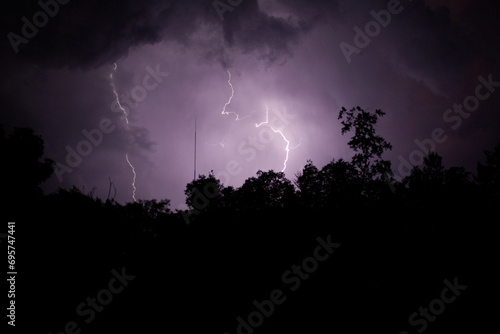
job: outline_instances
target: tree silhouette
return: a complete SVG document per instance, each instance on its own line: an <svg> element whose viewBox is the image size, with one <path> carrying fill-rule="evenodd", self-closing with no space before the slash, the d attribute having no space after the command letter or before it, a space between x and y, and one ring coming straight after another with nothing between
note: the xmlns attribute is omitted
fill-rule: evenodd
<svg viewBox="0 0 500 334"><path fill-rule="evenodd" d="M18 210L20 206L26 205L26 201L31 201L40 199L43 194L39 186L51 176L53 172L53 161L49 159L41 160L44 152L44 144L41 136L35 135L33 129L23 128L15 128L6 138L3 125L0 125L0 155L3 161L0 167L0 175L2 175L2 193L0 198L6 209L14 211Z"/></svg>
<svg viewBox="0 0 500 334"><path fill-rule="evenodd" d="M384 151L392 149L392 145L382 137L376 134L375 126L379 118L386 114L378 109L373 113L364 110L358 106L347 111L343 106L339 113L338 119L341 119L342 128L341 131L343 135L347 132L354 130L354 134L348 144L355 153L351 161L352 164L358 173L361 187L359 194L365 198L365 204L372 203L370 204L378 205L383 202L386 197L390 196L388 181L392 182L391 162L382 158ZM356 182L355 187L359 184Z"/></svg>
<svg viewBox="0 0 500 334"><path fill-rule="evenodd" d="M412 206L422 209L428 209L432 208L436 209L448 206L456 206L460 204L470 206L470 199L474 198L475 188L470 172L468 172L462 167L451 167L447 169L444 167L441 156L434 152L430 152L424 158L422 166L417 166L413 167L409 176L405 177L402 181L403 185L406 187L410 202Z"/></svg>
<svg viewBox="0 0 500 334"><path fill-rule="evenodd" d="M421 209L425 208L429 208L429 206L434 206L435 202L443 195L445 175L445 169L442 163L442 157L434 152L430 152L424 158L422 166L414 166L412 169L410 174L401 181L407 187L410 201L412 202L412 205Z"/></svg>
<svg viewBox="0 0 500 334"><path fill-rule="evenodd" d="M126 204L124 208L126 217L135 222L140 222L140 225L135 225L134 227L137 233L146 232L152 233L158 222L164 220L172 213L169 207L170 205L170 200L165 199L158 201L155 199L150 200L139 200L136 202Z"/></svg>
<svg viewBox="0 0 500 334"><path fill-rule="evenodd" d="M377 177L382 178L386 173L390 171L390 161L382 160L382 154L387 150L391 150L393 146L383 138L375 134L375 125L380 117L386 114L378 109L373 114L362 109L359 106L348 111L343 106L339 113L338 119L342 119L342 134L349 132L354 128L354 134L348 144L355 153L352 159L352 163L358 170L362 178L366 181L372 180Z"/></svg>
<svg viewBox="0 0 500 334"><path fill-rule="evenodd" d="M307 208L315 210L322 209L344 208L347 206L353 206L361 204L361 180L358 170L350 163L342 159L336 160L334 159L320 170L309 161L301 173L296 174L296 182L299 192L299 197L301 205Z"/></svg>
<svg viewBox="0 0 500 334"><path fill-rule="evenodd" d="M295 196L295 192L294 187L290 180L286 179L284 172L275 172L272 170L265 172L259 170L257 173L257 177L252 177L246 180L242 186L237 191L237 199L239 208L245 210L281 209L286 208L290 208L293 203Z"/></svg>
<svg viewBox="0 0 500 334"><path fill-rule="evenodd" d="M442 163L442 157L434 152L430 152L424 158L422 167L418 166L414 166L411 171L410 175L406 177L403 181L410 189L417 190L424 189L428 191L439 191L443 187L445 179L445 169Z"/></svg>
<svg viewBox="0 0 500 334"><path fill-rule="evenodd" d="M308 160L301 173L296 173L296 178L295 182L294 182L298 189L298 195L300 202L301 206L305 208L318 209L323 206L322 200L318 200L323 198L324 187L323 180L320 174L320 170L313 164L312 160Z"/></svg>
<svg viewBox="0 0 500 334"><path fill-rule="evenodd" d="M363 181L358 169L353 164L341 159L337 160L333 159L330 163L324 166L321 171L321 176L323 180L323 184L325 195L325 202L330 207L350 207L362 205L362 193L363 187L362 183Z"/></svg>
<svg viewBox="0 0 500 334"><path fill-rule="evenodd" d="M495 147L493 151L484 150L484 154L486 155L486 160L485 164L478 163L477 168L477 173L476 180L481 188L481 189L486 196L490 198L488 200L491 204L500 202L500 144Z"/></svg>
<svg viewBox="0 0 500 334"><path fill-rule="evenodd" d="M223 187L219 179L217 179L212 170L208 176L201 175L196 179L186 185L185 193L187 206L192 210L191 214L198 214L201 212L212 212L217 210L221 205Z"/></svg>

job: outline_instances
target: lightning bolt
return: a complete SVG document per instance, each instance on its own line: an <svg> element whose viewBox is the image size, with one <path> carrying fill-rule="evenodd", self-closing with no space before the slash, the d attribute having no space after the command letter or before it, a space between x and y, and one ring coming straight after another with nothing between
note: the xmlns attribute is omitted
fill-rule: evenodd
<svg viewBox="0 0 500 334"><path fill-rule="evenodd" d="M281 130L274 129L273 127L268 124L269 120L269 110L267 105L265 105L266 109L266 119L265 121L258 124L255 124L257 128L262 127L260 126L264 125L268 127L275 133L279 133L283 139L286 143L285 150L286 153L285 158L283 165L284 166L281 172L284 172L286 169L289 156L290 146L290 142L286 137Z"/></svg>
<svg viewBox="0 0 500 334"><path fill-rule="evenodd" d="M129 123L128 116L128 115L126 111L121 104L118 93L117 92L116 87L114 83L113 73L114 72L116 72L117 68L117 64L115 62L113 65L113 70L110 74L111 85L113 90L114 96L115 94L116 101L120 109L123 113L123 116L126 122L128 128Z"/></svg>
<svg viewBox="0 0 500 334"><path fill-rule="evenodd" d="M132 188L133 188L132 197L135 203L136 202L137 202L135 195L136 189L135 184L136 178L136 174L134 166L130 163L128 156L128 153L126 153L126 160L128 164L131 168L133 173L133 177Z"/></svg>
<svg viewBox="0 0 500 334"><path fill-rule="evenodd" d="M234 95L234 88L231 82L231 74L229 70L227 70L228 76L229 76L228 81L227 81L231 89L231 95L228 100L225 104L221 113L221 114L225 115L234 114L236 115L236 121L239 118L237 114L233 112L226 112L226 107L230 104L232 99Z"/></svg>
<svg viewBox="0 0 500 334"><path fill-rule="evenodd" d="M231 82L231 74L229 70L227 70L228 76L228 81L227 81L231 89L231 95L228 100L225 104L222 110L221 114L226 115L234 114L236 117L235 121L238 121L248 117L249 116L246 116L242 118L235 112L227 112L226 110L227 106L231 103L232 98L234 97L234 93L235 91L233 86Z"/></svg>
<svg viewBox="0 0 500 334"><path fill-rule="evenodd" d="M295 149L299 147L302 142L302 138L296 146L290 148L290 142L281 130L273 128L269 123L269 109L267 105L265 105L266 111L266 121L254 125L258 128L264 125L270 128L273 132L281 135L286 144L285 149L285 159L283 163L283 169L280 171L283 172L286 170L289 157L289 153L291 149ZM250 116L245 116L244 118L240 118L238 114L234 112L229 112L225 110L231 102L235 92L234 88L231 82L231 74L229 70L227 70L228 76L228 80L227 82L231 89L231 94L228 100L224 105L221 114L224 115L234 114L236 117L236 121L249 117ZM218 144L206 144L210 146L214 146L221 145L224 149L225 142L225 138Z"/></svg>
<svg viewBox="0 0 500 334"><path fill-rule="evenodd" d="M117 68L117 64L115 62L113 65L113 72L110 73L110 77L112 89L116 99L116 101L120 109L123 113L124 120L126 121L126 127L128 131L129 129L129 124L128 115L126 111L121 104L114 82L113 73L116 72ZM136 189L135 183L136 181L136 174L134 166L131 163L128 157L128 152L127 152L125 157L128 164L132 170L133 174L132 189L133 189L132 193L132 197L134 202L137 202L135 195Z"/></svg>

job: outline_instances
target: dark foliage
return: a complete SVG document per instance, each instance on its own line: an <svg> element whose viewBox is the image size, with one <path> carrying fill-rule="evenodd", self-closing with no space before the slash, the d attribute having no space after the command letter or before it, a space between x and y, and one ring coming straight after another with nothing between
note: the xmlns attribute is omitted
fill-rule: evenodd
<svg viewBox="0 0 500 334"><path fill-rule="evenodd" d="M3 222L16 220L19 269L19 302L24 312L20 327L47 333L63 332L67 322L74 321L84 333L176 331L184 332L237 333L238 317L246 319L256 308L252 302L270 298L271 290L280 289L287 298L253 333L300 332L359 333L369 331L398 333L404 330L415 332L408 322L409 316L439 297L445 278L469 286L434 322L429 322L425 333L480 332L486 328L486 319L495 315L481 306L494 287L493 254L498 253L492 225L499 204L500 146L486 153L486 160L478 165L477 174L473 175L461 167L444 167L442 157L431 151L420 166L414 166L410 175L399 181L391 177L390 164L382 155L392 146L376 133L375 125L384 112L369 113L359 108L339 111L344 133L354 132L349 144L355 154L351 161L336 159L319 169L310 160L292 182L283 173L259 171L239 188L223 185L213 174L201 175L186 186L186 202L190 210L171 212L169 199L120 204L109 198L105 201L74 188L43 196L38 186L52 174L51 160L43 160L43 141L30 130L17 129L7 137L0 132L0 145L3 175L7 176L2 187ZM79 305L107 288L114 269L119 272L123 269L135 278L88 322L77 311ZM313 271L299 279L300 288L292 292L283 275L295 265L304 266L304 259L314 256L318 238L328 238L342 245Z"/></svg>

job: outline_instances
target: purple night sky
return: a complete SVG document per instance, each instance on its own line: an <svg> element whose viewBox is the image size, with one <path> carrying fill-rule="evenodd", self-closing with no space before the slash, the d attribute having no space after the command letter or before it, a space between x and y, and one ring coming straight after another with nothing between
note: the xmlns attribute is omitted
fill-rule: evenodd
<svg viewBox="0 0 500 334"><path fill-rule="evenodd" d="M45 193L74 185L88 192L96 186L95 196L106 199L110 179L115 183L119 203L132 201L133 172L126 159L135 167L136 199L171 199L171 209L184 208L184 188L193 178L193 154L195 117L197 122L197 173L207 175L211 170L227 185L239 186L259 170L283 170L288 148L285 174L291 181L310 158L319 168L335 158L350 158L349 135L342 136L338 113L341 107L351 108L357 106L370 111L381 109L386 113L378 125L379 134L394 146L387 155L397 179L404 175L401 160L420 162L420 146L430 147L431 141L447 166L458 165L475 172L476 163L483 160L483 149L491 150L500 142L499 121L500 91L499 2L481 0L448 1L444 0L407 1L291 0L227 0L65 1L48 1L47 14L36 15L42 8L35 0L10 2L2 12L1 93L2 109L0 120L8 132L12 127L31 127L45 139L45 156L59 162L57 171L44 185ZM67 159L68 149L87 156ZM128 126L119 105L127 110ZM255 125L266 121L267 109L269 124Z"/></svg>

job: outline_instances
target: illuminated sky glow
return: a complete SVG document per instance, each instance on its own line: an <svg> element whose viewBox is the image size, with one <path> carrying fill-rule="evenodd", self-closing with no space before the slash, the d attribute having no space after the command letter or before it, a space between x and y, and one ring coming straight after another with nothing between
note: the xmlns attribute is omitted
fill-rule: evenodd
<svg viewBox="0 0 500 334"><path fill-rule="evenodd" d="M6 37L2 46L2 111L0 122L9 127L30 127L43 136L46 144L46 156L66 165L67 147L76 151L80 142L90 140L84 135L106 123L112 128L82 161L63 176L62 183L54 176L43 186L46 192L73 185L96 190L95 195L106 198L110 178L117 188L116 199L122 203L137 199L170 198L174 209L183 204L185 186L193 177L194 120L196 115L198 142L197 174L207 174L211 171L224 176L225 185L239 186L259 170L283 170L290 180L311 159L320 168L335 158L349 159L352 155L347 145L349 138L341 135L338 113L341 107L359 106L370 111L381 109L386 113L376 130L394 146L385 157L393 162L393 170L397 169L400 156L406 159L437 129L442 129L448 139L435 147L447 166L458 165L474 170L485 149L491 150L500 140L499 121L500 90L493 92L455 130L442 118L446 111L473 94L481 76L500 81L497 13L500 5L486 1L462 1L459 5L447 0L401 1L403 9L348 61L339 46L342 42L355 45L355 27L363 28L374 19L372 13L387 9L387 1L330 1L246 0L231 12L226 12L222 23L210 1L147 0L139 4L126 1L119 6L91 0L84 3L70 2L16 54ZM5 37L9 31L20 33L23 17L38 9L36 2L32 5L9 4L13 7L1 14ZM275 136L264 144L261 130L271 129ZM230 174L231 166L238 166L237 173Z"/></svg>

